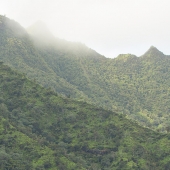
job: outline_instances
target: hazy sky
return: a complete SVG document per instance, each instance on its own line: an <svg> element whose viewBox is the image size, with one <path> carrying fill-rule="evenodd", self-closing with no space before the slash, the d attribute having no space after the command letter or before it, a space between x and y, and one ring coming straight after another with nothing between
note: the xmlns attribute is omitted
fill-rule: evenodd
<svg viewBox="0 0 170 170"><path fill-rule="evenodd" d="M151 45L156 46L158 49L166 54L170 54L170 0L0 0L0 14L8 17L18 22L26 28L38 20L44 21L55 36L68 40L81 42L107 57L115 57L121 53L130 53L135 54L138 56L142 55Z"/></svg>

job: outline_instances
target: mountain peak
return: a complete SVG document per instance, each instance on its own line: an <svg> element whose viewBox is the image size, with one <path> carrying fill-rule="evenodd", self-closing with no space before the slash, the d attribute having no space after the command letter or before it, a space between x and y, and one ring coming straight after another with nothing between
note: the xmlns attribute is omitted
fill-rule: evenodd
<svg viewBox="0 0 170 170"><path fill-rule="evenodd" d="M151 46L148 50L149 51L155 51L160 52L155 46Z"/></svg>
<svg viewBox="0 0 170 170"><path fill-rule="evenodd" d="M4 15L5 16L1 15L0 16L0 26L1 30L4 30L0 33L4 34L7 30L8 34L10 32L12 34L14 34L18 36L23 36L23 35L25 36L27 34L25 30L20 24L15 21L8 18Z"/></svg>
<svg viewBox="0 0 170 170"><path fill-rule="evenodd" d="M48 42L52 41L54 38L53 34L52 34L47 26L43 21L40 20L34 23L34 24L27 28L27 32L32 36L38 40L42 40L39 42L44 42L42 41Z"/></svg>
<svg viewBox="0 0 170 170"><path fill-rule="evenodd" d="M51 33L47 26L43 21L39 20L27 28L27 31L31 34L36 34L34 33L39 34L45 34L43 33L47 34L51 34Z"/></svg>
<svg viewBox="0 0 170 170"><path fill-rule="evenodd" d="M144 57L145 56L150 57L163 56L165 55L155 47L153 46L151 46L146 52L143 56Z"/></svg>

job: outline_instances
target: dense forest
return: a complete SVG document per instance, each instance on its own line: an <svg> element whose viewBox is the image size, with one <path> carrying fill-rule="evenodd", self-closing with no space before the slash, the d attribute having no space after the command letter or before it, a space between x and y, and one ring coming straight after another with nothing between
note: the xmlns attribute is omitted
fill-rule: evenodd
<svg viewBox="0 0 170 170"><path fill-rule="evenodd" d="M143 128L133 121L126 119L124 115L98 108L81 101L75 101L70 98L62 98L50 89L46 89L34 82L27 79L24 74L20 74L12 70L7 66L0 63L0 94L1 92L0 102L0 169L22 169L29 169L41 170L46 169L73 170L77 169L106 170L113 169L117 170L124 169L159 170L168 170L170 167L170 135L157 133L147 128Z"/></svg>
<svg viewBox="0 0 170 170"><path fill-rule="evenodd" d="M29 28L28 32L17 23L1 15L0 20L0 60L6 64L26 74L26 76L30 78L45 87L50 88L61 95L74 98L80 101L84 101L114 111L125 114L127 118L135 120L142 125L162 132L168 132L170 121L169 115L170 91L170 69L170 57L164 54L154 47L151 47L141 58L131 54L120 54L116 59L108 59L82 44L70 42L56 38L45 29L42 35L41 33L35 36L39 29L36 25Z"/></svg>
<svg viewBox="0 0 170 170"><path fill-rule="evenodd" d="M70 42L56 38L46 30L41 34L35 34L37 27L33 26L27 31L16 22L4 16L0 16L0 129L0 169L9 170L43 170L47 169L56 170L121 170L170 170L170 129L169 107L170 97L170 56L165 55L153 46L144 55L140 57L130 54L120 54L116 59L108 59L82 44Z"/></svg>

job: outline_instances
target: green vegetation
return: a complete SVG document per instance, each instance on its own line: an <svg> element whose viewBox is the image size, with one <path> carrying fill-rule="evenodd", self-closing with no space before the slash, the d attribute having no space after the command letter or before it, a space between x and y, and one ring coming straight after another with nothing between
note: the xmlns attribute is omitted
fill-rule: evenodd
<svg viewBox="0 0 170 170"><path fill-rule="evenodd" d="M26 79L23 74L19 74L13 71L7 66L0 64L0 91L1 95L0 102L0 110L1 122L0 131L1 155L0 159L2 160L0 164L2 170L11 167L11 169L68 169L93 169L116 169L170 169L170 160L169 156L170 152L170 135L160 134L145 128L140 127L139 125L127 119L122 115L93 106L83 102L78 101L74 101L69 98L63 98L59 96L50 89L45 89L39 85Z"/></svg>
<svg viewBox="0 0 170 170"><path fill-rule="evenodd" d="M0 59L6 64L24 73L30 78L45 87L49 88L62 95L88 102L107 109L123 113L129 118L138 121L141 125L164 132L169 131L169 124L170 120L169 116L170 90L170 78L169 73L170 57L165 55L154 47L151 47L143 56L139 57L129 54L122 54L114 59L108 59L100 55L94 51L79 43L73 43L58 39L47 33L49 35L49 39L45 38L41 35L35 39L30 37L24 29L15 22L8 19L8 18L1 16L0 19ZM43 39L47 40L47 42L39 41Z"/></svg>
<svg viewBox="0 0 170 170"><path fill-rule="evenodd" d="M37 39L31 38L25 30L15 22L10 20L4 16L0 16L0 60L22 73L22 75L12 70L1 62L0 67L0 163L0 169L30 169L37 170L41 169L78 170L84 169L99 170L119 169L142 170L149 169L166 170L170 169L170 134L162 134L140 126L135 121L129 120L126 117L136 120L144 126L156 129L159 131L170 132L169 124L170 120L168 116L169 111L170 93L170 83L169 70L170 58L159 51L155 47L151 47L144 55L139 58L130 54L120 55L115 59L107 59L94 51L79 43L73 43L51 37L48 43L42 42L38 44ZM97 105L96 107L86 103L85 101ZM79 101L73 100L72 98L78 99ZM25 77L29 77L32 81L29 80Z"/></svg>

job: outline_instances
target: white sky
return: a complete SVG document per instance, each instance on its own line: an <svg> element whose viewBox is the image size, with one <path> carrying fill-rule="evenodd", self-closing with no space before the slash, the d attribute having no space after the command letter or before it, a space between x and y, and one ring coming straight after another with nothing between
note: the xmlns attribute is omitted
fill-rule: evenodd
<svg viewBox="0 0 170 170"><path fill-rule="evenodd" d="M72 41L79 41L107 57L115 57L121 53L131 53L140 56L152 45L158 48L158 49L166 54L170 54L170 0L0 0L0 14L8 17L18 22L26 28L38 20L44 21L55 36Z"/></svg>

